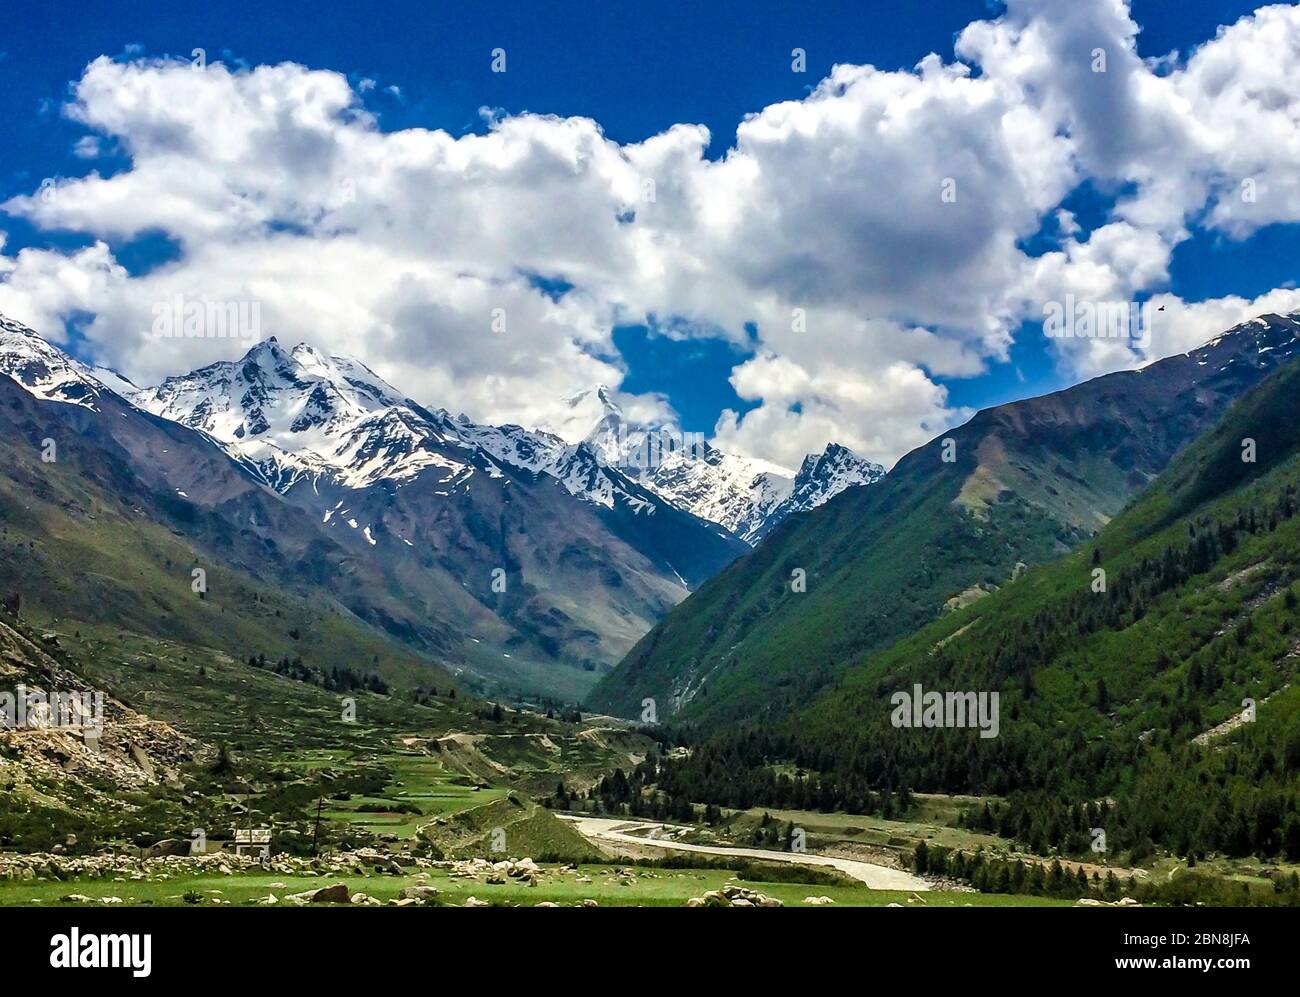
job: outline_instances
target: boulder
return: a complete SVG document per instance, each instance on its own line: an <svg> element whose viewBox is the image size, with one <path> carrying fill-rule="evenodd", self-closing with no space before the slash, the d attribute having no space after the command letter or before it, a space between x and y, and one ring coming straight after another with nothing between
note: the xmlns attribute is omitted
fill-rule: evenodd
<svg viewBox="0 0 1300 997"><path fill-rule="evenodd" d="M314 903L352 903L351 892L345 884L335 884L316 891L311 894L310 901Z"/></svg>
<svg viewBox="0 0 1300 997"><path fill-rule="evenodd" d="M191 843L189 839L169 838L158 841L147 849L147 856L151 858L173 856L188 856L191 852Z"/></svg>

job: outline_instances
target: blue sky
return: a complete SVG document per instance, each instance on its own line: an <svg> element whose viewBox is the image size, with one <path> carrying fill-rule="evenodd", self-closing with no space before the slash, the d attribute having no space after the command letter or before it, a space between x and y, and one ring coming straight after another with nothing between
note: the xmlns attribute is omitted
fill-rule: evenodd
<svg viewBox="0 0 1300 997"><path fill-rule="evenodd" d="M441 128L453 137L490 130L480 107L506 117L533 114L591 118L618 147L642 142L679 124L703 124L711 135L699 159L717 163L736 142L736 128L745 116L782 101L803 101L837 63L908 72L930 51L951 63L956 36L971 22L1001 17L1001 4L948 0L926 3L853 3L781 4L392 3L380 12L351 3L210 4L11 3L0 36L0 203L33 194L45 178L76 179L95 169L106 178L133 170L129 139L105 140L92 157L72 153L79 138L106 133L102 123L74 122L63 109L89 62L105 54L121 65L170 56L188 59L195 46L233 70L289 62L342 75L383 133ZM817 390L773 396L768 387L748 389L743 399L729 380L737 366L760 354L783 356L755 322L709 315L707 307L681 304L694 332L665 336L643 321L614 319L612 333L581 344L582 354L621 369L624 393L665 398L689 430L712 433L727 408L740 419L759 407L784 408L790 443L763 455L787 461L828 433L853 428L878 457L892 457L967 410L1057 388L1110 365L1064 362L1032 320L1009 319L1001 346L971 345L971 333L953 336L962 359L945 349L887 358L912 364L947 395L928 413L916 402L915 425L877 433L852 422L873 419L878 409L826 402L826 418L797 427ZM1242 228L1207 221L1208 201L1188 209L1183 235L1169 237L1167 271L1133 289L1134 298L1169 293L1188 303L1237 295L1250 299L1293 284L1300 228L1290 219ZM144 277L194 255L194 238L164 224L133 229L117 220L72 223L11 205L0 221L9 258L25 248L68 254L102 241L128 276ZM1253 9L1252 4L1212 0L1133 0L1139 57L1186 53ZM139 356L114 340L108 310L68 291L69 301L47 312L73 331L71 343L85 357L128 366ZM1071 209L1084 241L1091 229L1112 220L1129 190L1110 177L1077 184L1058 203ZM475 408L477 416L528 417L487 395L467 393L465 398L424 397L422 401ZM456 393L468 370L409 373L410 390ZM1047 211L1037 237L1015 232L1026 260L1062 247ZM604 278L585 284L559 265L552 276L571 301L610 291ZM761 295L763 273L790 274L790 258L772 264L743 258L744 288ZM880 316L941 331L955 322L945 315L912 315L890 302ZM730 432L737 446L752 450L772 431L755 422ZM559 384L559 358L534 361L553 375L539 381L539 392ZM850 266L833 280L808 279L800 287L841 287L855 278ZM489 53L499 46L507 51L508 72L488 72ZM807 73L791 73L793 47L807 51ZM14 302L46 301L55 292L12 292ZM676 304L670 296L651 309L658 318ZM437 331L426 331L430 352L443 347ZM842 236L871 242L872 228ZM977 210L962 224L968 229L982 224ZM866 365L860 391L882 390L868 380ZM395 370L402 346L389 344ZM371 360L363 343L352 352Z"/></svg>

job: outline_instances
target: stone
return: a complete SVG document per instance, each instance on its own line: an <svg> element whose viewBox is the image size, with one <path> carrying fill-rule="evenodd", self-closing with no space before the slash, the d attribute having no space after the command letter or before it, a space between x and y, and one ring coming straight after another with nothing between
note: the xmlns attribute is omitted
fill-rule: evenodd
<svg viewBox="0 0 1300 997"><path fill-rule="evenodd" d="M439 889L425 885L402 887L398 894L398 900L411 900L417 902L429 902L439 897Z"/></svg>
<svg viewBox="0 0 1300 997"><path fill-rule="evenodd" d="M346 884L335 884L316 891L310 895L310 901L314 903L351 903L351 894Z"/></svg>
<svg viewBox="0 0 1300 997"><path fill-rule="evenodd" d="M147 850L148 856L152 858L170 856L189 856L191 849L191 841L187 839L169 838L158 841Z"/></svg>

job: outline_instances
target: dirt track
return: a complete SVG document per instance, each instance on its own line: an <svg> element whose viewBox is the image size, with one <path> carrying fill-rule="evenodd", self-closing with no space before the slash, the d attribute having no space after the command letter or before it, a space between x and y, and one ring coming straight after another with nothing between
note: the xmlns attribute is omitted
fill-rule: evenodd
<svg viewBox="0 0 1300 997"><path fill-rule="evenodd" d="M931 888L926 881L908 872L870 863L833 857L753 848L736 848L688 844L662 836L667 832L685 829L659 823L569 815L558 815L563 819L572 822L579 832L592 841L629 846L648 847L726 857L737 857L834 868L862 882L870 888L886 890L926 891Z"/></svg>

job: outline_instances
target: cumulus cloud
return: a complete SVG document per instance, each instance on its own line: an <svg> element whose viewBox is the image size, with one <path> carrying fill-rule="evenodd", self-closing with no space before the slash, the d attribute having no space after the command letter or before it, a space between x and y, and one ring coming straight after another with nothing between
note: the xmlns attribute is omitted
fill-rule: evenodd
<svg viewBox="0 0 1300 997"><path fill-rule="evenodd" d="M258 301L265 333L360 357L417 399L481 418L576 432L572 394L595 383L621 384L626 371L611 334L618 323L646 323L683 336L727 337L753 353L731 372L734 390L755 408L723 414L714 432L719 446L789 464L835 439L885 463L969 414L953 407L939 379L973 376L1007 355L1015 330L1065 294L1116 300L1163 289L1174 249L1199 224L1238 239L1267 224L1300 220L1300 79L1288 70L1300 53L1300 17L1294 7L1269 7L1225 29L1187 57L1139 58L1136 26L1122 0L1011 0L1002 16L970 25L957 39L954 62L930 54L909 72L839 65L805 97L754 110L721 160L707 160L708 131L685 123L630 145L610 141L592 119L485 112L486 133L454 136L437 129L384 130L362 101L375 83L290 63L247 69L143 59L97 59L86 67L64 112L87 129L81 155L111 146L130 166L108 177L93 170L3 206L41 228L86 233L94 245L71 253L29 249L0 259L0 307L57 338L70 315L90 315L82 330L102 359L143 382L235 354L246 344L218 339L159 340L150 334L153 307L178 295L201 300ZM1184 304L1166 296L1181 324L1143 346L1060 342L1062 365L1085 373L1139 364L1256 301ZM134 276L116 263L106 245L162 233L176 246L176 259ZM1115 194L1109 218L1088 232L1062 203L1085 180ZM623 397L656 419L673 417L662 396ZM1047 227L1056 233L1047 251L1024 248Z"/></svg>

